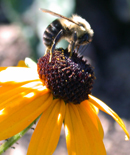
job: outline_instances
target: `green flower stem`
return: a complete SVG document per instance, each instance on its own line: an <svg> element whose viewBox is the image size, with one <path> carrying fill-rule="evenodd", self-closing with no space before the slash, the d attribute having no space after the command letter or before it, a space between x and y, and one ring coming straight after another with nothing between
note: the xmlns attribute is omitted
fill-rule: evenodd
<svg viewBox="0 0 130 155"><path fill-rule="evenodd" d="M40 116L35 120L26 128L17 134L12 137L7 140L9 141L4 142L0 147L0 155L5 152L5 151L15 143L28 131L39 118Z"/></svg>

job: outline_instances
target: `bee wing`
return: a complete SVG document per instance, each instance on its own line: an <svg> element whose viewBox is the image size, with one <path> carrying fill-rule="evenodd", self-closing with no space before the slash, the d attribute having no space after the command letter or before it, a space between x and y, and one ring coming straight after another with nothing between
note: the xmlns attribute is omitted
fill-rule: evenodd
<svg viewBox="0 0 130 155"><path fill-rule="evenodd" d="M77 23L72 20L71 19L59 14L46 9L40 8L41 11L47 13L48 13L54 16L65 19L79 26L81 25Z"/></svg>

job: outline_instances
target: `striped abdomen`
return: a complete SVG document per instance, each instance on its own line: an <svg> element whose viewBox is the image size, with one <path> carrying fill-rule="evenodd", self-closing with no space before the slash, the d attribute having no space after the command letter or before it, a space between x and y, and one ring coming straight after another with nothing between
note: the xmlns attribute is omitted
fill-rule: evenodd
<svg viewBox="0 0 130 155"><path fill-rule="evenodd" d="M50 48L52 46L54 38L55 38L60 30L64 28L63 27L58 19L57 19L53 21L46 29L43 35L43 42L45 45L46 46Z"/></svg>

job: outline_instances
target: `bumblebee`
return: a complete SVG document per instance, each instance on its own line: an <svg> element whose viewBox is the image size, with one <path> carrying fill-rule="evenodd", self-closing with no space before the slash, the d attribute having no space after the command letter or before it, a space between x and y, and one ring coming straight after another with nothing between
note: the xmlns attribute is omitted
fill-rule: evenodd
<svg viewBox="0 0 130 155"><path fill-rule="evenodd" d="M69 42L68 49L68 53L69 51L71 56L73 51L76 47L77 49L81 46L79 45L86 45L92 41L93 34L94 34L93 30L92 30L90 25L86 20L81 17L77 15L72 15L72 17L68 18L66 17L51 11L44 9L41 8L41 11L58 17L58 19L54 20L46 29L43 35L43 42L47 48L46 49L46 53L49 52L50 52L50 62L51 60L52 54L55 49L55 47L60 40L63 39L67 40Z"/></svg>

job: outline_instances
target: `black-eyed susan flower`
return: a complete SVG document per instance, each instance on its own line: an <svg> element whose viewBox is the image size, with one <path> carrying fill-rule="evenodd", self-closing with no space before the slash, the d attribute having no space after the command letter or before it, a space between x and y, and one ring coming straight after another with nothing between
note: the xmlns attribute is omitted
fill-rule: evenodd
<svg viewBox="0 0 130 155"><path fill-rule="evenodd" d="M117 114L104 103L102 101L91 95L91 91L94 78L94 73L92 67L85 61L74 52L71 58L66 50L59 49L54 51L51 62L49 62L49 53L38 60L37 67L33 65L33 68L25 67L1 67L0 70L0 140L6 139L13 136L21 131L31 124L37 117L41 115L41 116L33 134L30 142L28 150L27 155L51 155L55 150L59 140L62 123L64 123L65 134L68 153L70 155L105 155L106 153L105 148L103 142L103 129L99 119L97 115L99 109L105 112L113 117L119 124L123 129L126 134L127 139L129 139L129 134L127 131L123 122Z"/></svg>

